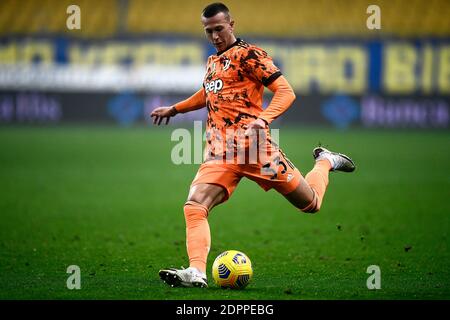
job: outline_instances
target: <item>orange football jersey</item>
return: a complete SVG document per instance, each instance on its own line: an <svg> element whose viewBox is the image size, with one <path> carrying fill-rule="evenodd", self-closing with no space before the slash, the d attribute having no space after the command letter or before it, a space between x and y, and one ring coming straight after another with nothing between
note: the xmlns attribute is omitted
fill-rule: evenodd
<svg viewBox="0 0 450 320"><path fill-rule="evenodd" d="M233 150L237 152L239 133L232 138L232 134L238 132L242 133L248 123L255 120L263 110L262 106L264 87L269 85L281 75L279 68L275 66L271 57L263 50L257 46L251 45L242 40L238 39L233 45L224 51L208 57L206 71L203 84L206 97L206 105L208 112L206 135L207 142L205 160L218 159L224 156L225 152ZM266 148L272 148L268 127L266 125L265 134ZM248 146L248 138L244 143Z"/></svg>

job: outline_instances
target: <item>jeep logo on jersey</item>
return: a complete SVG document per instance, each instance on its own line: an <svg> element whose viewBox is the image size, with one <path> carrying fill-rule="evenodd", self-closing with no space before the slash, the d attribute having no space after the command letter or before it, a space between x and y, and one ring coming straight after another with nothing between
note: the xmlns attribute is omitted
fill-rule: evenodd
<svg viewBox="0 0 450 320"><path fill-rule="evenodd" d="M223 82L221 79L217 79L206 83L205 86L206 93L211 92L211 91L215 93L216 93L221 90L223 86Z"/></svg>

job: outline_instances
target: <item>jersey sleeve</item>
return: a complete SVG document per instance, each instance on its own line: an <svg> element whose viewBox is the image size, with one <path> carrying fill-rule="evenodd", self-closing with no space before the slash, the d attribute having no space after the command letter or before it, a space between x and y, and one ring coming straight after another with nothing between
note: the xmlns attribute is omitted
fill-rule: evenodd
<svg viewBox="0 0 450 320"><path fill-rule="evenodd" d="M269 105L258 117L262 119L268 124L277 118L287 110L292 104L296 97L290 85L284 77L280 76L279 78L272 83L268 88L275 93Z"/></svg>
<svg viewBox="0 0 450 320"><path fill-rule="evenodd" d="M189 98L175 104L174 106L176 111L180 113L184 113L196 110L205 107L206 103L206 99L205 92L204 88L202 88L199 90Z"/></svg>
<svg viewBox="0 0 450 320"><path fill-rule="evenodd" d="M272 58L263 50L259 48L255 47L250 47L243 55L240 60L241 60L241 66L242 68L250 78L254 79L260 82L265 86L268 86L280 76L282 75L280 70L274 63Z"/></svg>

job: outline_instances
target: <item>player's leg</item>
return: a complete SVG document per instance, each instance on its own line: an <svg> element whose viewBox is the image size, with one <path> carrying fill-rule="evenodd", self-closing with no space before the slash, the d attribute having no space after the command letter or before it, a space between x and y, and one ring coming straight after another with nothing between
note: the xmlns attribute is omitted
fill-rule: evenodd
<svg viewBox="0 0 450 320"><path fill-rule="evenodd" d="M210 184L199 184L192 186L187 201L184 206L184 213L186 225L186 244L190 267L193 267L204 273L206 272L207 257L210 249L211 243L210 229L207 218L211 209L223 201L226 196L226 190L221 186Z"/></svg>
<svg viewBox="0 0 450 320"><path fill-rule="evenodd" d="M305 179L300 175L298 186L291 192L287 194L282 195L293 205L301 210L308 207L313 201L316 196L314 191Z"/></svg>
<svg viewBox="0 0 450 320"><path fill-rule="evenodd" d="M187 201L183 207L186 224L186 243L189 260L189 269L166 269L160 270L160 276L163 281L172 286L192 286L207 287L206 274L206 267L211 241L210 229L207 218L211 209L215 206L227 200L232 193L241 178L232 170L225 166L213 165L202 165L198 173L191 186Z"/></svg>
<svg viewBox="0 0 450 320"><path fill-rule="evenodd" d="M292 204L304 212L313 213L319 211L322 203L329 180L328 177L330 171L336 171L351 172L355 170L354 162L347 156L339 153L332 152L322 147L314 148L313 155L315 160L315 164L312 170L306 175L304 179L301 176L299 184L295 190L289 193L284 195Z"/></svg>
<svg viewBox="0 0 450 320"><path fill-rule="evenodd" d="M159 275L163 281L172 286L203 287L207 286L206 268L207 258L211 244L211 239L210 230L207 218L211 209L216 205L222 202L226 196L226 192L224 188L220 186L212 184L198 184L192 186L189 193L187 201L184 206L184 213L186 225L186 244L189 260L189 268L185 269L166 269L160 270Z"/></svg>
<svg viewBox="0 0 450 320"><path fill-rule="evenodd" d="M222 202L226 198L227 192L225 188L219 185L208 183L201 183L199 184L193 185L190 189L188 197L188 202L193 202L198 203L206 207L209 211L215 206Z"/></svg>

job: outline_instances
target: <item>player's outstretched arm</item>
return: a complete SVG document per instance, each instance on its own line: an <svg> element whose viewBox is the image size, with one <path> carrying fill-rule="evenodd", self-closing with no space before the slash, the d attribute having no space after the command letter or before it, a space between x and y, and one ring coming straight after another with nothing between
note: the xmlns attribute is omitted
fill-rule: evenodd
<svg viewBox="0 0 450 320"><path fill-rule="evenodd" d="M157 108L151 113L151 117L154 117L153 122L155 124L160 125L163 120L166 119L165 124L168 124L170 117L172 117L179 113L184 113L196 110L205 107L206 103L206 98L205 93L203 88L202 88L189 98L169 107L161 107Z"/></svg>

